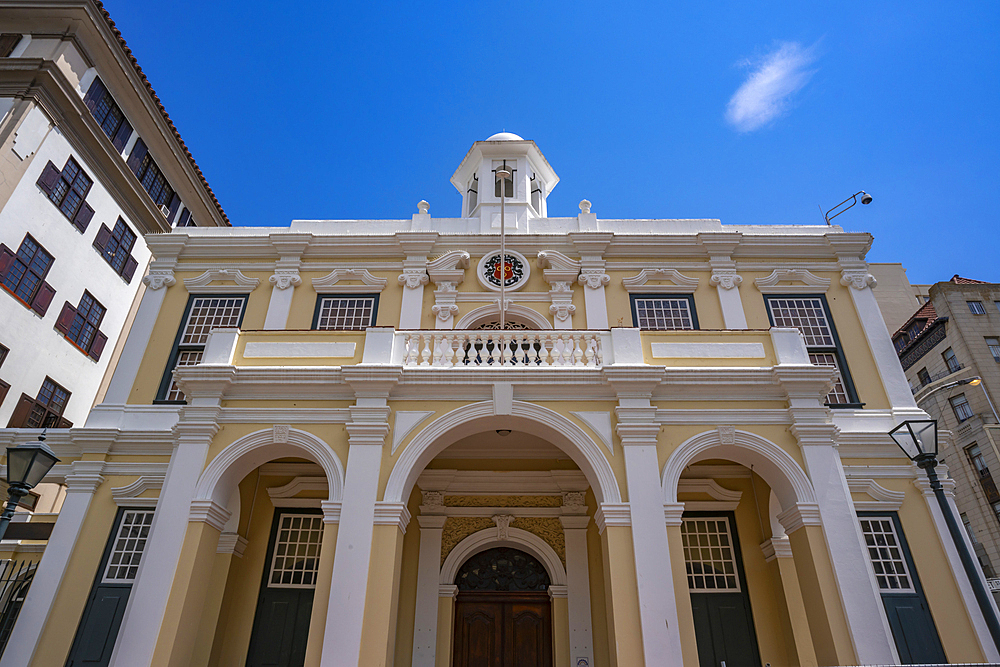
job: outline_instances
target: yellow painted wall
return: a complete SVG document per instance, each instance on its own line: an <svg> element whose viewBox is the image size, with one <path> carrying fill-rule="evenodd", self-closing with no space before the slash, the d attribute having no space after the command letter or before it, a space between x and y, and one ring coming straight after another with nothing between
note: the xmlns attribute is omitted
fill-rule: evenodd
<svg viewBox="0 0 1000 667"><path fill-rule="evenodd" d="M300 275L302 282L294 291L286 328L290 330L311 330L318 294L311 284L313 279L325 277L330 271L301 271ZM386 287L379 292L378 286L371 287L369 293L379 293L378 311L376 315L376 326L385 327L398 327L402 294L404 287L398 284L397 277L402 271L372 270L372 276L387 279ZM362 281L346 277L331 288L320 288L322 294L338 294L337 286L342 285L355 287L365 285ZM353 266L362 269L373 262L384 261L367 258L359 258L353 261ZM425 289L425 303L427 299L427 289Z"/></svg>
<svg viewBox="0 0 1000 667"><path fill-rule="evenodd" d="M607 622L611 663L612 667L630 667L644 664L639 610L637 582L634 561L631 527L608 526L602 536L603 562L605 569L605 600L610 602L607 607Z"/></svg>
<svg viewBox="0 0 1000 667"><path fill-rule="evenodd" d="M682 270L683 275L699 279L699 284L694 293L695 308L700 330L714 330L725 329L721 306L716 287L710 283L711 272ZM640 270L632 271L607 271L612 280L605 287L609 326L614 327L634 327L631 305L631 295L623 286L622 279L636 276ZM685 260L672 258L666 261L662 258L651 257L634 260L636 264L645 264L650 267L667 267ZM670 281L652 280L647 284L651 287L674 286ZM686 294L682 289L675 294ZM691 258L699 262L701 258Z"/></svg>
<svg viewBox="0 0 1000 667"><path fill-rule="evenodd" d="M398 600L397 622L395 632L395 665L409 665L412 658L413 641L416 603L420 534L417 518L421 501L421 492L415 486L409 497L407 508L412 518L403 539L402 553L400 565L400 580Z"/></svg>
<svg viewBox="0 0 1000 667"><path fill-rule="evenodd" d="M397 603L401 573L400 563L403 547L403 535L396 525L374 525L372 548L363 619L359 665L370 665L374 667L382 667L391 663L395 654Z"/></svg>

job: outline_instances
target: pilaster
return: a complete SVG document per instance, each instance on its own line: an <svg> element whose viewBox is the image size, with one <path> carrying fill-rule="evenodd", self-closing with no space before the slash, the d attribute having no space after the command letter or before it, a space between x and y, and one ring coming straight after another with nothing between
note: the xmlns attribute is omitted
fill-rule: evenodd
<svg viewBox="0 0 1000 667"><path fill-rule="evenodd" d="M554 329L573 329L572 315L576 312L576 307L572 304L573 294L572 285L577 281L581 268L581 263L576 261L557 251L548 250L539 252L537 256L537 265L543 269L543 276L546 282L550 284L551 288L549 292L551 303L549 310L554 319Z"/></svg>
<svg viewBox="0 0 1000 667"><path fill-rule="evenodd" d="M403 291L399 324L399 329L421 329L421 317L423 298L423 288L429 281L427 270L427 256L437 239L437 232L399 232L396 236L404 255L403 273L398 276L398 283L404 287Z"/></svg>
<svg viewBox="0 0 1000 667"><path fill-rule="evenodd" d="M414 625L412 660L412 667L435 667L438 629L438 610L441 546L443 527L447 517L443 515L421 515L417 517L420 529L420 545L418 563L416 611Z"/></svg>
<svg viewBox="0 0 1000 667"><path fill-rule="evenodd" d="M747 329L745 313L739 291L739 287L744 279L736 273L736 265L731 256L742 239L742 234L738 232L708 233L704 232L697 235L709 256L709 263L712 270L711 282L717 287L726 329Z"/></svg>
<svg viewBox="0 0 1000 667"><path fill-rule="evenodd" d="M569 649L569 664L575 666L584 658L586 665L594 665L589 572L589 559L587 543L587 529L591 518L585 514L575 513L582 509L585 513L586 505L567 505L564 499L563 514L560 518L564 531L566 558L568 619ZM572 494L564 493L564 498Z"/></svg>
<svg viewBox="0 0 1000 667"><path fill-rule="evenodd" d="M460 312L457 303L457 285L464 283L465 271L469 266L470 256L468 252L455 250L427 263L427 273L430 279L437 287L434 293L435 303L432 307L432 312L435 316L435 329L452 329L454 325L454 317Z"/></svg>
<svg viewBox="0 0 1000 667"><path fill-rule="evenodd" d="M0 662L0 667L22 667L31 663L48 620L58 592L64 580L69 561L73 553L95 492L105 479L101 474L104 464L100 461L76 461L71 464L71 473L66 476L67 492L63 505L35 573L33 581L19 614Z"/></svg>
<svg viewBox="0 0 1000 667"><path fill-rule="evenodd" d="M606 232L577 232L569 234L572 243L581 256L578 282L585 286L584 295L588 330L604 330L609 328L605 290L605 286L610 282L610 278L605 271L606 263L603 256L614 235Z"/></svg>

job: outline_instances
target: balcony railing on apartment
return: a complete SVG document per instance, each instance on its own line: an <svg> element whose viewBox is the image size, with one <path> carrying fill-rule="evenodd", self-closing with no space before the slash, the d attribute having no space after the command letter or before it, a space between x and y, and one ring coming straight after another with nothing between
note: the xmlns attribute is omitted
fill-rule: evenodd
<svg viewBox="0 0 1000 667"><path fill-rule="evenodd" d="M959 364L955 370L946 370L933 375L929 375L926 381L920 381L919 385L915 387L911 386L911 392L915 395L928 385L939 380L954 374L966 368L963 364Z"/></svg>
<svg viewBox="0 0 1000 667"><path fill-rule="evenodd" d="M403 365L407 367L427 366L442 367L511 366L534 367L596 367L604 365L602 338L609 336L608 332L568 330L562 331L510 331L482 330L472 331L437 330L404 332L404 353Z"/></svg>

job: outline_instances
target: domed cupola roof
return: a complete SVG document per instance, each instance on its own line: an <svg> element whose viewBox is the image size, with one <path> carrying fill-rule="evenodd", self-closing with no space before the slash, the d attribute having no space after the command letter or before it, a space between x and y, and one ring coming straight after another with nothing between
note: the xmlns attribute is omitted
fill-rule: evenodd
<svg viewBox="0 0 1000 667"><path fill-rule="evenodd" d="M504 131L504 132L497 133L489 137L486 141L523 141L523 138L515 134Z"/></svg>

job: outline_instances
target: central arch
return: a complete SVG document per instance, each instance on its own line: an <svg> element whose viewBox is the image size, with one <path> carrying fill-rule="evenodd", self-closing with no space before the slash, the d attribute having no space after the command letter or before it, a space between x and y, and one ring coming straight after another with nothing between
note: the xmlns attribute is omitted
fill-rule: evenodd
<svg viewBox="0 0 1000 667"><path fill-rule="evenodd" d="M388 481L384 498L385 502L406 502L419 474L436 455L461 438L483 431L499 429L512 429L526 432L545 439L566 453L580 468L587 478L599 503L621 503L621 496L616 478L607 459L596 443L576 424L566 417L548 408L525 402L513 401L510 415L495 415L494 402L486 401L460 407L439 417L418 433L403 451L393 468Z"/></svg>
<svg viewBox="0 0 1000 667"><path fill-rule="evenodd" d="M508 528L506 540L498 538L497 530L488 528L472 534L461 541L450 552L441 567L439 583L443 585L453 584L460 567L470 558L476 554L495 547L509 547L521 550L536 558L545 568L550 577L551 585L565 586L567 582L566 572L559 557L550 545L534 534L517 528Z"/></svg>

